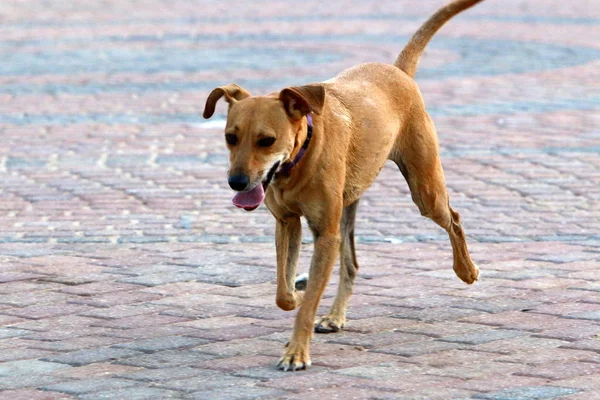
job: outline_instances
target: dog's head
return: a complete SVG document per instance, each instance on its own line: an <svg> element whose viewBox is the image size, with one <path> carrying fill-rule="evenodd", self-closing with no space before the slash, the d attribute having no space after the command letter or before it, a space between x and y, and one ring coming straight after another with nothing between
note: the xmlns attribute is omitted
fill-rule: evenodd
<svg viewBox="0 0 600 400"><path fill-rule="evenodd" d="M224 96L229 105L224 137L230 153L230 168L228 172L228 183L233 190L239 192L233 200L235 205L250 211L258 207L264 198L264 184L269 174L281 163L289 159L294 149L301 145L300 141L302 129L307 129L303 122L304 116L310 113L320 114L324 104L325 92L323 86L319 84L285 88L278 93L266 96L253 96L238 85L231 84L213 89L208 97L203 114L204 118L209 118L214 114L216 102Z"/></svg>

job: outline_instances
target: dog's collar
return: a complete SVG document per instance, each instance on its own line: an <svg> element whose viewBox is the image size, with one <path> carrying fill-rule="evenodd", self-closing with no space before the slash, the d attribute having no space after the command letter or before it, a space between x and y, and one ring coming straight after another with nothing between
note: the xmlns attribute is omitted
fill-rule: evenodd
<svg viewBox="0 0 600 400"><path fill-rule="evenodd" d="M313 122L311 114L307 114L307 135L305 140L299 152L295 157L293 161L287 161L282 164L281 167L277 173L278 175L280 174L283 176L289 176L293 167L298 164L306 152L310 143L312 137L313 131Z"/></svg>

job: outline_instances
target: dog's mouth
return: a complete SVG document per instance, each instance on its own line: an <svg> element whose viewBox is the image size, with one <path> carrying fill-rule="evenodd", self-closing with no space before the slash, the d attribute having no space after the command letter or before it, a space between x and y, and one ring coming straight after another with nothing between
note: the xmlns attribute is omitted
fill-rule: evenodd
<svg viewBox="0 0 600 400"><path fill-rule="evenodd" d="M274 176L281 161L277 161L271 168L265 179L259 184L258 184L253 188L247 191L236 193L232 200L233 203L236 207L241 208L247 211L253 211L265 200L265 193L267 188Z"/></svg>

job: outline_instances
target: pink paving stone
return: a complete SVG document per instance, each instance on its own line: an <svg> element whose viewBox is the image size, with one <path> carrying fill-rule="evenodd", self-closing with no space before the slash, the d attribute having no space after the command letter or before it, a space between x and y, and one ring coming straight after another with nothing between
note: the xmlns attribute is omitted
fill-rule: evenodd
<svg viewBox="0 0 600 400"><path fill-rule="evenodd" d="M28 319L42 319L75 314L88 309L88 307L83 305L69 304L59 304L55 305L34 305L22 308L14 308L7 310L2 310L2 313Z"/></svg>
<svg viewBox="0 0 600 400"><path fill-rule="evenodd" d="M485 314L463 318L462 321L479 324L502 327L510 329L516 329L537 332L570 324L563 319L552 316L539 314L527 313L516 311L508 311L496 314Z"/></svg>
<svg viewBox="0 0 600 400"><path fill-rule="evenodd" d="M580 376L596 375L600 374L600 364L585 362L566 362L564 363L555 363L543 366L538 366L527 368L516 374L519 375L537 377L553 380L564 379Z"/></svg>
<svg viewBox="0 0 600 400"><path fill-rule="evenodd" d="M131 284L116 282L95 282L93 283L71 286L62 289L61 292L73 294L81 296L95 296L103 293L116 292L141 289L140 285L135 285Z"/></svg>
<svg viewBox="0 0 600 400"><path fill-rule="evenodd" d="M224 329L212 329L208 330L200 329L194 331L187 335L190 336L213 341L240 339L257 337L266 336L270 334L283 331L285 329L279 328L270 328L258 325L239 325L237 326L231 327Z"/></svg>
<svg viewBox="0 0 600 400"><path fill-rule="evenodd" d="M249 368L270 367L274 367L277 361L275 358L261 355L244 355L246 356L234 357L230 357L223 359L219 359L199 362L199 363L192 365L197 368L216 370L224 372L233 372Z"/></svg>
<svg viewBox="0 0 600 400"><path fill-rule="evenodd" d="M536 337L551 338L568 341L574 341L591 338L599 334L600 330L600 327L595 323L587 321L578 320L577 324L566 324L565 326L553 329L544 330L533 335Z"/></svg>
<svg viewBox="0 0 600 400"><path fill-rule="evenodd" d="M116 305L143 303L156 300L161 299L162 295L157 294L140 292L138 289L133 291L118 291L76 299L68 301L73 304L82 304L94 307L108 307Z"/></svg>
<svg viewBox="0 0 600 400"><path fill-rule="evenodd" d="M384 363L399 361L406 361L405 358L387 354L370 352L363 348L358 346L325 346L321 344L314 347L312 353L314 360L313 365L326 367L330 369L336 369L347 368L355 366L367 364Z"/></svg>
<svg viewBox="0 0 600 400"><path fill-rule="evenodd" d="M344 399L363 400L375 398L385 398L388 393L374 389L367 389L352 387L348 384L340 384L340 387L329 387L307 391L300 393L286 396L287 399L294 400L306 399L309 400L317 400L325 398L334 399Z"/></svg>
<svg viewBox="0 0 600 400"><path fill-rule="evenodd" d="M525 376L520 376L512 374L491 374L481 376L471 379L465 380L457 384L456 386L463 389L481 392L491 392L518 387L537 386L542 386L549 383L549 379Z"/></svg>
<svg viewBox="0 0 600 400"><path fill-rule="evenodd" d="M282 377L279 379L259 384L262 386L282 389L285 390L291 390L300 394L310 393L317 389L332 387L340 389L346 388L349 386L369 383L367 379L352 377L336 374L329 372L318 372L304 375L296 374L297 376Z"/></svg>
<svg viewBox="0 0 600 400"><path fill-rule="evenodd" d="M71 399L75 398L70 395L63 393L50 392L31 389L22 389L20 390L9 390L0 392L0 394L7 399L16 400L54 400Z"/></svg>
<svg viewBox="0 0 600 400"><path fill-rule="evenodd" d="M119 329L124 330L129 329L146 328L155 327L163 325L170 325L175 323L188 321L190 319L163 315L150 314L148 315L139 315L117 319L104 321L99 320L91 324L90 326Z"/></svg>
<svg viewBox="0 0 600 400"><path fill-rule="evenodd" d="M595 352L600 353L600 340L597 335L595 337L590 339L578 340L561 346L562 348L583 350Z"/></svg>
<svg viewBox="0 0 600 400"><path fill-rule="evenodd" d="M557 348L562 345L570 343L568 341L549 338L542 338L534 336L519 336L515 337L494 341L488 343L480 344L474 347L474 350L489 352L493 352L504 355L509 355L507 358L510 358L510 355L517 354L532 352L537 352L540 354L546 354L550 351Z"/></svg>
<svg viewBox="0 0 600 400"><path fill-rule="evenodd" d="M27 273L16 272L14 273L4 273L0 274L0 282L4 283L7 282L22 281L34 279L39 278L44 276L39 274Z"/></svg>
<svg viewBox="0 0 600 400"><path fill-rule="evenodd" d="M20 323L21 322L26 321L26 319L10 315L0 315L0 326L8 326Z"/></svg>
<svg viewBox="0 0 600 400"><path fill-rule="evenodd" d="M78 379L87 379L97 377L98 378L124 374L135 372L144 369L137 367L107 363L97 363L64 369L52 372L51 375L59 377Z"/></svg>

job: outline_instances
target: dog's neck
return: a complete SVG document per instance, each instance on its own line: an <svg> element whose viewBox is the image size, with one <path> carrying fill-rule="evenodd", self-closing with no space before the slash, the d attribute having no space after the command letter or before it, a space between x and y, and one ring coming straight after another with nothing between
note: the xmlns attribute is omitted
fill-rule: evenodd
<svg viewBox="0 0 600 400"><path fill-rule="evenodd" d="M292 168L297 165L300 161L308 149L313 132L313 122L311 114L307 114L307 133L306 138L301 148L293 160L284 162L277 173L278 176L283 176L285 177L290 176Z"/></svg>

